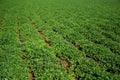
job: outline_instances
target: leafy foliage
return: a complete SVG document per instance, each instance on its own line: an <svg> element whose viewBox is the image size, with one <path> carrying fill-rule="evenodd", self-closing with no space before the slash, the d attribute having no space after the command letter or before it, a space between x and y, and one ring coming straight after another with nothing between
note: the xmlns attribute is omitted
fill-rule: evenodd
<svg viewBox="0 0 120 80"><path fill-rule="evenodd" d="M119 0L18 0L0 0L0 62L0 80L58 80L120 80L120 9Z"/></svg>

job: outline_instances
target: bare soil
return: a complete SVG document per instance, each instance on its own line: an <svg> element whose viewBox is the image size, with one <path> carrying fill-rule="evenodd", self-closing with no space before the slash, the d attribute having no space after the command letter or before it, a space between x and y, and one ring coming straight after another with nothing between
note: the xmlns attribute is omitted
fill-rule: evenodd
<svg viewBox="0 0 120 80"><path fill-rule="evenodd" d="M38 32L41 37L45 37L45 35L41 32L43 31L38 31Z"/></svg>
<svg viewBox="0 0 120 80"><path fill-rule="evenodd" d="M70 62L67 60L62 59L59 55L56 55L57 59L58 58L60 63L64 68L66 70L70 68Z"/></svg>
<svg viewBox="0 0 120 80"><path fill-rule="evenodd" d="M28 73L30 74L29 75L31 80L35 80L34 72L32 71Z"/></svg>

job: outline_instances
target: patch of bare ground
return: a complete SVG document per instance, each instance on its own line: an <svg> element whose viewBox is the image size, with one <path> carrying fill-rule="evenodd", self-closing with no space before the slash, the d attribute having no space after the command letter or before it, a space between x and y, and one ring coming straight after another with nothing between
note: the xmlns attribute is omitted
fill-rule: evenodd
<svg viewBox="0 0 120 80"><path fill-rule="evenodd" d="M82 48L74 42L71 42L72 45L79 50L82 50Z"/></svg>
<svg viewBox="0 0 120 80"><path fill-rule="evenodd" d="M34 72L32 71L29 72L30 80L35 80Z"/></svg>
<svg viewBox="0 0 120 80"><path fill-rule="evenodd" d="M34 22L33 21L29 16L28 19L31 23L33 25L31 26L36 26L36 23Z"/></svg>
<svg viewBox="0 0 120 80"><path fill-rule="evenodd" d="M59 60L60 64L64 67L65 70L68 70L70 67L70 62L67 60L62 59L59 55L56 55L56 56Z"/></svg>
<svg viewBox="0 0 120 80"><path fill-rule="evenodd" d="M76 77L72 80L78 80L80 79Z"/></svg>
<svg viewBox="0 0 120 80"><path fill-rule="evenodd" d="M43 31L38 31L38 33L41 37L45 37L45 35L41 32Z"/></svg>
<svg viewBox="0 0 120 80"><path fill-rule="evenodd" d="M51 46L51 42L50 42L46 40L45 39L45 44L49 46Z"/></svg>
<svg viewBox="0 0 120 80"><path fill-rule="evenodd" d="M43 38L46 36L41 32L43 31L38 31L39 36ZM51 42L46 40L44 40L44 41L47 46L51 46Z"/></svg>

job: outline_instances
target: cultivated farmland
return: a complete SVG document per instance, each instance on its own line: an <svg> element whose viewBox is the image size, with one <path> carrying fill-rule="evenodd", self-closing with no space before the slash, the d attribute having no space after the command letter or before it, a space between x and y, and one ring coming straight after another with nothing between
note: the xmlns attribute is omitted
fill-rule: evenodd
<svg viewBox="0 0 120 80"><path fill-rule="evenodd" d="M0 0L0 80L120 80L120 0Z"/></svg>

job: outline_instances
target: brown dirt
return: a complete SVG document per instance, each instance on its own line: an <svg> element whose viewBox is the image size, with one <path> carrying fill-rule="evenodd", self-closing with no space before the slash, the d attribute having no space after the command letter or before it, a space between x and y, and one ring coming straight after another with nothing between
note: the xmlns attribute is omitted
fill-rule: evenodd
<svg viewBox="0 0 120 80"><path fill-rule="evenodd" d="M36 27L36 23L34 22L33 21L29 16L28 19L34 27L35 25Z"/></svg>
<svg viewBox="0 0 120 80"><path fill-rule="evenodd" d="M43 31L38 31L38 32L41 37L45 37L45 35L41 32Z"/></svg>
<svg viewBox="0 0 120 80"><path fill-rule="evenodd" d="M45 40L46 45L51 46L51 43L50 42Z"/></svg>
<svg viewBox="0 0 120 80"><path fill-rule="evenodd" d="M65 70L68 70L70 67L70 62L67 60L62 59L60 56L56 55L56 56L59 60L60 64L64 67Z"/></svg>
<svg viewBox="0 0 120 80"><path fill-rule="evenodd" d="M79 78L75 77L74 80L79 80Z"/></svg>
<svg viewBox="0 0 120 80"><path fill-rule="evenodd" d="M30 74L29 75L31 80L35 80L34 72L32 71L28 73Z"/></svg>
<svg viewBox="0 0 120 80"><path fill-rule="evenodd" d="M66 60L66 62L65 60L63 64L64 66L64 67L66 70L70 68L70 62Z"/></svg>

